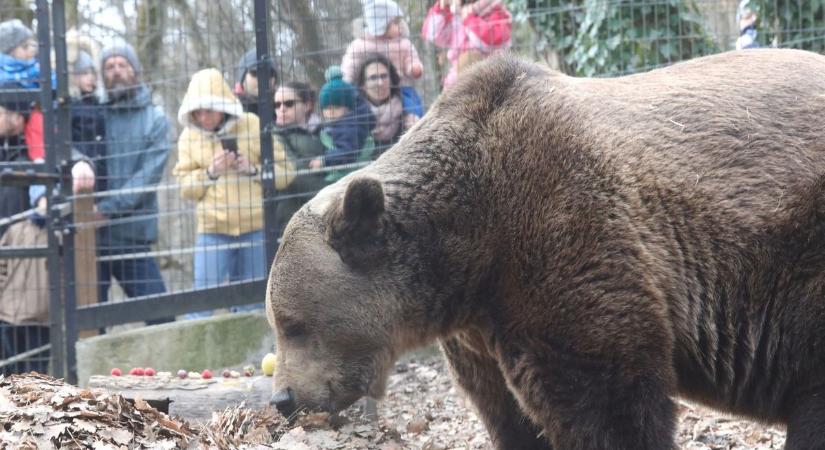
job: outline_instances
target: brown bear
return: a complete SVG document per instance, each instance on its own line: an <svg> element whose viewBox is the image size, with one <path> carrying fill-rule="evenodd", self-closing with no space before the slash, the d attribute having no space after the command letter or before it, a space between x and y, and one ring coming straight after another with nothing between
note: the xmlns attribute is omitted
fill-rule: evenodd
<svg viewBox="0 0 825 450"><path fill-rule="evenodd" d="M751 50L696 59L647 73L611 79L578 79L505 55L476 65L435 103L425 117L379 160L322 191L292 218L270 273L266 312L276 334L279 363L272 400L284 414L301 407L341 410L363 395L381 397L393 362L404 352L440 340L457 382L472 400L498 449L617 450L674 449L675 395L761 421L787 425L787 450L825 448L825 57L795 50Z"/></svg>

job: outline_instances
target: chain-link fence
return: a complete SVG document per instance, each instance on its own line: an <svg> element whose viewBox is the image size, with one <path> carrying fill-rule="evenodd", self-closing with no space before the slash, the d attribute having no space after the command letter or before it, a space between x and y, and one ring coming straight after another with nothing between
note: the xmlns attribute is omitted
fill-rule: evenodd
<svg viewBox="0 0 825 450"><path fill-rule="evenodd" d="M0 44L5 75L0 93L2 165L9 171L3 179L3 251L0 255L0 330L2 337L2 371L47 370L50 329L56 374L72 373L73 344L79 328L89 335L126 322L158 323L204 317L215 309L260 310L265 278L280 235L292 214L321 188L378 157L426 112L426 107L468 67L495 52L508 49L577 76L611 76L637 72L720 51L761 46L794 47L821 52L825 46L825 1L557 0L278 0L266 1L214 0L107 0L54 2L7 1L0 8ZM30 129L40 120L40 137ZM39 58L25 51L41 50Z"/></svg>

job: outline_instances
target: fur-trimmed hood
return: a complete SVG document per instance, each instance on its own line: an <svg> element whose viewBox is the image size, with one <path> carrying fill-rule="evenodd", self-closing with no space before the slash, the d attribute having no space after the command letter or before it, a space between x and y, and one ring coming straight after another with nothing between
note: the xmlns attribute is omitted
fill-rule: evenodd
<svg viewBox="0 0 825 450"><path fill-rule="evenodd" d="M237 99L219 71L213 68L199 71L193 75L178 112L178 120L181 125L199 128L192 120L191 113L199 109L208 109L222 112L227 115L227 119L217 134L221 134L232 127L244 113L241 102Z"/></svg>

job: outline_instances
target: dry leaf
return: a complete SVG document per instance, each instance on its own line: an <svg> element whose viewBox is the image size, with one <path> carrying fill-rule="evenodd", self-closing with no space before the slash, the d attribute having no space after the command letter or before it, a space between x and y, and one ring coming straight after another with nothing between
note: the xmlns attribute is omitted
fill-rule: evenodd
<svg viewBox="0 0 825 450"><path fill-rule="evenodd" d="M104 441L96 441L92 446L92 450L119 450L118 447L112 445Z"/></svg>
<svg viewBox="0 0 825 450"><path fill-rule="evenodd" d="M176 442L172 440L160 440L162 441L157 441L148 446L147 448L153 450L171 450L177 448Z"/></svg>
<svg viewBox="0 0 825 450"><path fill-rule="evenodd" d="M330 414L326 412L313 412L298 417L296 424L306 429L324 429L329 428L329 424Z"/></svg>
<svg viewBox="0 0 825 450"><path fill-rule="evenodd" d="M46 431L43 436L45 440L51 440L56 438L60 435L64 433L66 429L70 427L70 423L59 423L57 424L51 424L46 426Z"/></svg>
<svg viewBox="0 0 825 450"><path fill-rule="evenodd" d="M92 434L97 431L97 426L93 423L87 420L79 419L74 419L73 423L76 428L87 433Z"/></svg>
<svg viewBox="0 0 825 450"><path fill-rule="evenodd" d="M130 443L133 439L133 434L131 431L123 429L103 428L98 433L99 436L105 440L112 441L119 445L125 445Z"/></svg>
<svg viewBox="0 0 825 450"><path fill-rule="evenodd" d="M143 400L141 396L137 395L136 395L134 399L134 405L137 410L142 411L147 411L153 409L147 402Z"/></svg>
<svg viewBox="0 0 825 450"><path fill-rule="evenodd" d="M429 428L429 423L426 419L422 418L416 418L408 422L406 429L408 433L419 434Z"/></svg>

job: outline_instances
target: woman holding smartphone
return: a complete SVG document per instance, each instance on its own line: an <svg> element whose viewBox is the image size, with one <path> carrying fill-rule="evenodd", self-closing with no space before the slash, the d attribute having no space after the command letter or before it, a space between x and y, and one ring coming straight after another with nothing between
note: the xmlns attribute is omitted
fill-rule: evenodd
<svg viewBox="0 0 825 450"><path fill-rule="evenodd" d="M182 197L197 203L197 235L194 262L194 288L205 288L224 283L265 277L267 267L264 245L261 178L258 163L261 153L258 116L246 112L217 69L205 69L193 75L178 113L178 120L185 127L178 140L178 161L173 172L179 181ZM273 146L277 190L286 188L294 175L294 167L287 157L283 145L277 142ZM187 319L210 316L212 311L187 314ZM236 311L261 308L262 304L232 309Z"/></svg>

